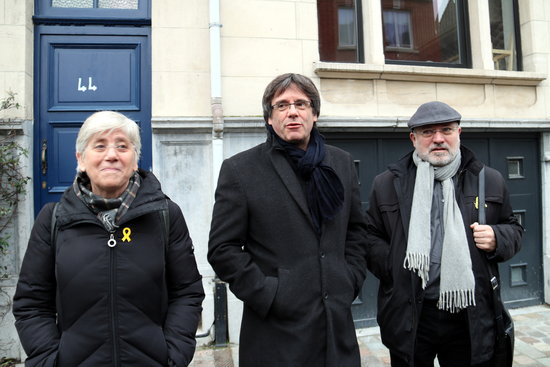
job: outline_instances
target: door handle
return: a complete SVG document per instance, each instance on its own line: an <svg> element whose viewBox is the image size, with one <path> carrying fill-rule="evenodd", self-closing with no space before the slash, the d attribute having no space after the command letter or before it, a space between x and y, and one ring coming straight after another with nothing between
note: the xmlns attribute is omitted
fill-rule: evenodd
<svg viewBox="0 0 550 367"><path fill-rule="evenodd" d="M46 175L47 171L47 140L45 139L43 139L41 151L41 165L42 175Z"/></svg>

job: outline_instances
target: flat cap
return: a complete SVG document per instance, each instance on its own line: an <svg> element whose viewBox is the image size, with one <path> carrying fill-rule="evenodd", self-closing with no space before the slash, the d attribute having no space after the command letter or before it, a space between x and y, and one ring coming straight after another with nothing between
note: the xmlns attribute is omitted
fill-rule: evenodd
<svg viewBox="0 0 550 367"><path fill-rule="evenodd" d="M422 104L408 121L408 126L411 130L419 126L442 123L455 122L460 122L461 118L460 113L445 103L437 101L433 101Z"/></svg>

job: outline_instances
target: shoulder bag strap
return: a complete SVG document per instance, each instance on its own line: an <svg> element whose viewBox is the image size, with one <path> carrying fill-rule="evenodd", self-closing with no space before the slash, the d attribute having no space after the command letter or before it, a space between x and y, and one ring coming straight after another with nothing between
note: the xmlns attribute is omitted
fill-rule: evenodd
<svg viewBox="0 0 550 367"><path fill-rule="evenodd" d="M485 207L485 167L483 167L480 172L479 174L478 181L479 185L478 196L478 223L481 224L486 224Z"/></svg>
<svg viewBox="0 0 550 367"><path fill-rule="evenodd" d="M59 204L59 202L56 202L53 207L51 219L50 238L51 243L50 244L55 254L56 247L56 243L58 230L56 214Z"/></svg>
<svg viewBox="0 0 550 367"><path fill-rule="evenodd" d="M162 231L162 238L164 246L166 252L169 245L170 222L169 215L169 203L167 198L166 200L166 208L161 209L159 213L161 219Z"/></svg>
<svg viewBox="0 0 550 367"><path fill-rule="evenodd" d="M499 281L497 277L493 271L491 263L487 263L488 273L489 271L490 280L493 292L493 303L495 316L497 335L497 339L504 335L504 325L502 315L502 304L500 296ZM480 170L478 181L479 185L478 196L478 224L486 224L485 203L485 166Z"/></svg>

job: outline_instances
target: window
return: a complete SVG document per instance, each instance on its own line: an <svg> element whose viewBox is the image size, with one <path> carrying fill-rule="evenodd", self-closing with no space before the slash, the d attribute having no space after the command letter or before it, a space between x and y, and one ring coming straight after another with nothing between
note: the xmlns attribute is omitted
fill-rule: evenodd
<svg viewBox="0 0 550 367"><path fill-rule="evenodd" d="M360 0L317 0L318 14L319 44L320 61L347 62L354 63L359 62L363 62L361 17Z"/></svg>
<svg viewBox="0 0 550 367"><path fill-rule="evenodd" d="M33 18L35 24L79 24L132 25L150 25L150 0L35 0L35 15Z"/></svg>
<svg viewBox="0 0 550 367"><path fill-rule="evenodd" d="M510 287L512 287L523 286L528 285L527 280L527 265L529 264L523 263L522 264L518 264L510 265Z"/></svg>
<svg viewBox="0 0 550 367"><path fill-rule="evenodd" d="M466 47L465 5L463 0L381 0L384 29L384 55L387 63L424 64L457 67L469 67L470 63Z"/></svg>
<svg viewBox="0 0 550 367"><path fill-rule="evenodd" d="M357 28L355 20L356 20L355 12L354 8L342 7L338 9L338 41L339 48L355 48L357 45L356 38L357 40L356 30Z"/></svg>
<svg viewBox="0 0 550 367"><path fill-rule="evenodd" d="M93 8L93 0L52 0L52 7L65 8Z"/></svg>
<svg viewBox="0 0 550 367"><path fill-rule="evenodd" d="M507 157L508 177L510 179L519 179L524 178L523 169L523 162L524 158L522 157Z"/></svg>
<svg viewBox="0 0 550 367"><path fill-rule="evenodd" d="M138 0L101 0L97 1L91 0L52 0L52 7L61 8L95 8L118 9L138 9Z"/></svg>
<svg viewBox="0 0 550 367"><path fill-rule="evenodd" d="M412 49L412 44L410 36L412 32L411 25L410 13L405 11L383 11L384 26L384 30L386 46L387 49Z"/></svg>
<svg viewBox="0 0 550 367"><path fill-rule="evenodd" d="M513 213L514 217L517 219L519 224L523 226L525 226L525 217L526 211L524 210L514 210Z"/></svg>
<svg viewBox="0 0 550 367"><path fill-rule="evenodd" d="M494 67L497 70L521 70L521 58L518 57L520 49L517 4L516 0L489 0L489 6L491 33L491 37Z"/></svg>
<svg viewBox="0 0 550 367"><path fill-rule="evenodd" d="M52 0L52 7L63 8L95 8L118 9L138 9L138 0L99 0L94 5L94 0Z"/></svg>

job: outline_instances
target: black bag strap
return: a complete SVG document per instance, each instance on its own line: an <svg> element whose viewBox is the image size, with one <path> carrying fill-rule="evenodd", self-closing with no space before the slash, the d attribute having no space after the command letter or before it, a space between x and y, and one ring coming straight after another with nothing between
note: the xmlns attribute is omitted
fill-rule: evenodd
<svg viewBox="0 0 550 367"><path fill-rule="evenodd" d="M493 302L497 334L497 341L504 337L505 332L504 328L502 303L500 295L499 281L495 271L493 271L493 267L491 263L487 263L488 270L493 293ZM483 167L479 174L478 181L479 185L478 194L478 224L486 224L485 203L485 167Z"/></svg>
<svg viewBox="0 0 550 367"><path fill-rule="evenodd" d="M57 236L58 230L56 214L58 208L59 202L56 202L52 211L51 221L51 225L50 232L51 230L50 237L50 244L55 254Z"/></svg>
<svg viewBox="0 0 550 367"><path fill-rule="evenodd" d="M161 218L161 223L163 231L162 232L162 238L165 250L166 251L168 247L169 243L170 224L169 213L169 203L167 198L166 201L166 207L159 211L159 214Z"/></svg>
<svg viewBox="0 0 550 367"><path fill-rule="evenodd" d="M483 167L480 172L479 175L478 181L479 185L478 196L478 223L481 224L486 224L485 205L485 167Z"/></svg>

